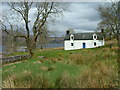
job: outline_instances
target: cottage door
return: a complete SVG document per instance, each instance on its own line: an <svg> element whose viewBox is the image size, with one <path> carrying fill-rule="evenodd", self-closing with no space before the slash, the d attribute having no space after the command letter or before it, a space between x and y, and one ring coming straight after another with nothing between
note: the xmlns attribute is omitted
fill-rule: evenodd
<svg viewBox="0 0 120 90"><path fill-rule="evenodd" d="M83 43L83 48L86 48L86 43Z"/></svg>

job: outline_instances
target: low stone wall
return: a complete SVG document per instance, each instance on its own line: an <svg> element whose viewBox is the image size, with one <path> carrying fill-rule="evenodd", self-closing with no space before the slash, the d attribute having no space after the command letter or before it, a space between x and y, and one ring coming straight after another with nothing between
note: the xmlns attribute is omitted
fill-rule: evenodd
<svg viewBox="0 0 120 90"><path fill-rule="evenodd" d="M23 60L30 58L30 56L28 55L18 55L20 56L15 56L7 57L0 59L1 62L2 60L2 64L11 63L18 61Z"/></svg>

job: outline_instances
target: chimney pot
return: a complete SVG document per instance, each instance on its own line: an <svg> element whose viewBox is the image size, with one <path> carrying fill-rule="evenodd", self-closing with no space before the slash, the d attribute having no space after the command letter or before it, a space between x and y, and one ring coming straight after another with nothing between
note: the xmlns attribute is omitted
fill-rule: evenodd
<svg viewBox="0 0 120 90"><path fill-rule="evenodd" d="M101 29L101 33L104 33L104 29Z"/></svg>
<svg viewBox="0 0 120 90"><path fill-rule="evenodd" d="M66 34L70 34L70 30L69 32L67 29Z"/></svg>

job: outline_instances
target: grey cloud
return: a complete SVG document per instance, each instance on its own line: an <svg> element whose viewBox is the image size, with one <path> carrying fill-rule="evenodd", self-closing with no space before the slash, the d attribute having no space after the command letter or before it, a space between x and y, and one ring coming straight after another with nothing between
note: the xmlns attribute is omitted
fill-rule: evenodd
<svg viewBox="0 0 120 90"><path fill-rule="evenodd" d="M101 20L101 19L96 9L99 4L100 4L102 3L88 2L90 3L86 2L86 3L81 2L77 3L79 2L75 3L64 3L64 6L65 4L68 8L68 10L64 11L62 16L54 16L55 20L55 23L49 22L48 23L48 28L51 32L55 32L57 36L58 34L58 36L62 35L60 36L64 35L66 30L70 28L71 28L77 31L77 32L86 31L95 31L97 29L97 25ZM36 10L34 6L30 11L29 16L29 20L31 21L29 25L32 30L32 26L35 19L35 12ZM3 11L8 9L6 5L3 6ZM24 23L23 21L18 24L22 27L23 27L23 23ZM14 17L14 14L13 15Z"/></svg>
<svg viewBox="0 0 120 90"><path fill-rule="evenodd" d="M95 31L97 29L97 25L101 20L101 19L96 9L99 4L102 4L100 3L96 3L92 2L94 3L73 3L69 4L68 11L63 13L62 19L59 18L58 21L56 21L55 25L49 25L52 27L48 29L51 29L53 27L58 31L63 32L61 31L65 32L66 29L71 28L77 31Z"/></svg>

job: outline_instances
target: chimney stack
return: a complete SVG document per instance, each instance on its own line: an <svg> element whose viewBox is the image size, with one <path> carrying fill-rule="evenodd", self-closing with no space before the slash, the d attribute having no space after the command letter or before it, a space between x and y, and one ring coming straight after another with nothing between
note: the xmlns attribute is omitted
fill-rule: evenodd
<svg viewBox="0 0 120 90"><path fill-rule="evenodd" d="M67 29L66 34L70 34L70 31L68 30Z"/></svg>
<svg viewBox="0 0 120 90"><path fill-rule="evenodd" d="M104 29L101 29L101 33L104 33Z"/></svg>

